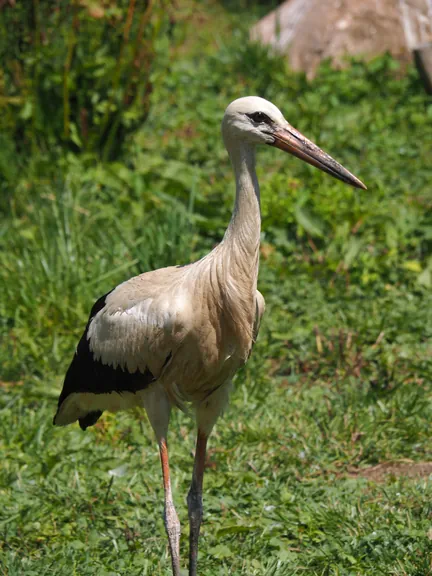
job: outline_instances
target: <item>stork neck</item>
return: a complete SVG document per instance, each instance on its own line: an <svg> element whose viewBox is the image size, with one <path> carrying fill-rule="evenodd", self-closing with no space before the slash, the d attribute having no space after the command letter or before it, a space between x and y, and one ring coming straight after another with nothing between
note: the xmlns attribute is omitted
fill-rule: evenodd
<svg viewBox="0 0 432 576"><path fill-rule="evenodd" d="M236 142L234 146L227 146L228 151L235 174L236 184L236 197L232 217L224 238L225 242L230 245L238 245L244 253L256 258L259 246L261 225L260 202L260 191L255 169L255 147L249 144Z"/></svg>

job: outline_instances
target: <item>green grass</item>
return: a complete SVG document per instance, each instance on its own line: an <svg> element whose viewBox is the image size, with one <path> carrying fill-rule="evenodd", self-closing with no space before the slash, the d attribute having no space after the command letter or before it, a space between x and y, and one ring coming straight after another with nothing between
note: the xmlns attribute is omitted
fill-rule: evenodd
<svg viewBox="0 0 432 576"><path fill-rule="evenodd" d="M195 45L176 49L171 63L162 59L155 75L152 109L146 126L130 140L122 162L100 163L91 155L72 155L57 149L8 162L9 174L16 174L2 187L0 235L0 535L0 574L7 576L140 575L169 574L170 566L162 517L162 490L157 448L144 414L107 414L84 434L77 426L57 430L51 424L63 376L94 300L117 283L141 271L198 258L218 242L229 219L233 198L233 179L220 137L219 124L228 101L243 94L259 94L277 103L291 122L367 183L368 192L356 191L274 149L259 151L259 174L262 191L263 237L259 287L268 302L260 337L249 364L237 375L230 405L211 438L204 499L205 514L200 547L200 573L208 575L365 575L424 576L432 574L432 485L428 476L405 474L419 462L431 461L432 383L432 230L431 203L432 105L412 69L403 77L387 56L365 64L353 61L344 72L324 66L312 83L286 69L285 62L246 42L244 35L223 33L241 27L244 11L221 18L216 32L207 21L200 33L205 59ZM174 496L182 525L182 559L185 566L187 542L187 493L191 476L194 427L188 415L174 413L170 435ZM379 477L367 472L374 466L391 462L393 472ZM180 25L172 41L180 44L188 37L186 23Z"/></svg>

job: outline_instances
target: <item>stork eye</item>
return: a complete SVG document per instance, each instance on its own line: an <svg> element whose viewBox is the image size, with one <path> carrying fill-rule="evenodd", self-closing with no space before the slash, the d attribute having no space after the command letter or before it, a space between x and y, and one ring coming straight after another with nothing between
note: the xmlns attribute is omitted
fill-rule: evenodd
<svg viewBox="0 0 432 576"><path fill-rule="evenodd" d="M259 124L261 123L266 123L271 125L272 121L265 113L261 112L256 112L251 114L247 114L248 117L254 122Z"/></svg>

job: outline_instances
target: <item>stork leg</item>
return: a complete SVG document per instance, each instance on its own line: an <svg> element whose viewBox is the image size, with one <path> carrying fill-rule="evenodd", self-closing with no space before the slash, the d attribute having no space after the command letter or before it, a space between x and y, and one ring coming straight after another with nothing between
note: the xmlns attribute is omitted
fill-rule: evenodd
<svg viewBox="0 0 432 576"><path fill-rule="evenodd" d="M190 528L189 549L189 576L197 576L198 541L203 514L202 499L203 478L204 474L207 443L209 437L217 420L227 403L230 389L231 389L231 381L227 380L223 385L219 387L197 407L196 418L198 431L197 438L193 472L191 486L187 498Z"/></svg>
<svg viewBox="0 0 432 576"><path fill-rule="evenodd" d="M173 502L171 489L170 476L168 453L168 446L165 438L161 438L159 442L159 446L162 469L164 492L164 521L168 539L172 565L173 576L180 576L180 557L179 553L180 541L180 524L176 510Z"/></svg>
<svg viewBox="0 0 432 576"><path fill-rule="evenodd" d="M192 480L191 486L187 498L190 530L189 547L189 576L197 576L198 541L203 514L202 499L202 491L205 463L206 449L208 437L204 432L198 430Z"/></svg>
<svg viewBox="0 0 432 576"><path fill-rule="evenodd" d="M179 552L180 538L180 523L174 505L171 488L169 462L167 440L167 436L171 407L165 391L162 386L155 384L144 391L142 401L157 439L159 447L160 457L162 469L164 493L164 521L167 534L172 564L173 576L180 576L180 556Z"/></svg>

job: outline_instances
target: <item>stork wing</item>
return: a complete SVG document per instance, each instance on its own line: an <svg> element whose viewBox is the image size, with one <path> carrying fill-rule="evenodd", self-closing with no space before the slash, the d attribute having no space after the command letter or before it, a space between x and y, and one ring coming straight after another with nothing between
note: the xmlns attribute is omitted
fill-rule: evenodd
<svg viewBox="0 0 432 576"><path fill-rule="evenodd" d="M57 413L54 419L55 425L66 425L78 419L83 429L95 423L104 409L116 410L133 405L137 400L129 396L146 388L159 377L172 358L173 350L182 337L182 332L178 317L178 307L170 300L169 295L156 295L152 289L147 297L141 291L138 295L133 292L133 282L125 289L125 283L99 299L93 306L87 325L67 373L59 400Z"/></svg>
<svg viewBox="0 0 432 576"><path fill-rule="evenodd" d="M265 311L265 301L263 295L256 289L256 309L255 320L253 330L253 341L255 342L257 338L261 323L262 317Z"/></svg>

